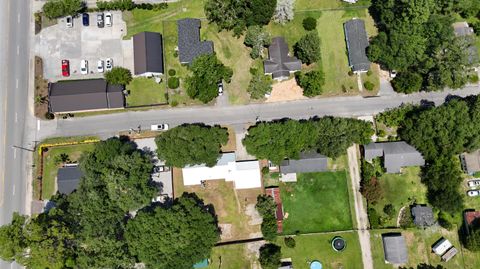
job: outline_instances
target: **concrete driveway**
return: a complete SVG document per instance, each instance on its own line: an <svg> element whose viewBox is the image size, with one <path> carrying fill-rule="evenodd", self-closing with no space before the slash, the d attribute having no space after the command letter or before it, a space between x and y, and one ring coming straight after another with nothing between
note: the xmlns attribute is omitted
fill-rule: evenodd
<svg viewBox="0 0 480 269"><path fill-rule="evenodd" d="M35 54L39 56L43 59L44 69L44 77L50 81L54 81L66 79L75 79L96 78L103 77L103 74L97 72L97 61L112 57L114 66L122 66L127 68L133 70L133 40L121 40L126 33L126 24L122 19L121 12L111 12L113 16L113 23L112 27L98 28L96 24L96 17L97 13L89 13L90 17L90 26L83 26L81 16L74 18L73 24L73 28L67 28L64 18L58 20L58 24L43 29L35 38ZM61 59L66 59L70 61L70 77L63 77L61 73ZM89 65L89 75L80 75L80 61L83 59L87 60Z"/></svg>

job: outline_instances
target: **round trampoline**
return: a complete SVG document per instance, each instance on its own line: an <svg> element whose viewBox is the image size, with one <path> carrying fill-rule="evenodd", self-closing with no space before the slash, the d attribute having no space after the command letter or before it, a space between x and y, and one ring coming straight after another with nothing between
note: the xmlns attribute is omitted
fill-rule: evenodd
<svg viewBox="0 0 480 269"><path fill-rule="evenodd" d="M343 251L346 247L346 241L341 237L337 236L335 237L334 237L331 244L333 249L338 252Z"/></svg>
<svg viewBox="0 0 480 269"><path fill-rule="evenodd" d="M312 261L310 265L310 269L321 269L323 268L322 264L318 261Z"/></svg>

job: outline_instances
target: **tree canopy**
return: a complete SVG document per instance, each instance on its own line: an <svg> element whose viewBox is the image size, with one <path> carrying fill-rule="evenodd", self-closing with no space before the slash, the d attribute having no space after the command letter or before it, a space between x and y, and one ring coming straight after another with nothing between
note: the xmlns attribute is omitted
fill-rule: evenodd
<svg viewBox="0 0 480 269"><path fill-rule="evenodd" d="M325 77L323 71L319 70L315 70L305 73L299 73L296 77L297 82L300 87L303 88L303 95L309 97L313 97L322 94L323 90L322 86L325 82Z"/></svg>
<svg viewBox="0 0 480 269"><path fill-rule="evenodd" d="M108 71L104 74L105 79L109 84L116 85L128 85L132 80L132 75L130 70L122 67L113 67L112 70Z"/></svg>
<svg viewBox="0 0 480 269"><path fill-rule="evenodd" d="M276 269L280 266L281 262L281 247L274 244L264 244L260 249L260 255L259 260L261 265L263 269Z"/></svg>
<svg viewBox="0 0 480 269"><path fill-rule="evenodd" d="M265 97L265 95L271 93L272 89L272 83L271 79L267 76L266 76L261 72L255 69L252 73L252 78L248 86L247 91L250 95L251 98L256 99L261 99Z"/></svg>
<svg viewBox="0 0 480 269"><path fill-rule="evenodd" d="M274 200L271 196L265 195L259 195L257 198L257 203L255 207L262 217L261 229L264 239L270 241L274 241L277 236L277 229L276 210L277 206Z"/></svg>
<svg viewBox="0 0 480 269"><path fill-rule="evenodd" d="M255 59L261 56L263 51L264 47L270 45L271 41L271 37L269 33L265 31L263 27L258 25L256 25L248 27L245 35L244 44L252 48L252 52L251 50L250 55L253 59Z"/></svg>
<svg viewBox="0 0 480 269"><path fill-rule="evenodd" d="M209 102L218 96L218 83L223 80L229 83L233 73L232 69L223 65L223 63L217 58L215 54L207 54L196 57L189 68L191 74L186 79L186 83L187 93L191 98L201 100L204 104Z"/></svg>
<svg viewBox="0 0 480 269"><path fill-rule="evenodd" d="M299 59L304 63L308 65L315 62L319 61L321 57L320 46L320 39L317 31L310 31L301 38L294 46L295 56Z"/></svg>
<svg viewBox="0 0 480 269"><path fill-rule="evenodd" d="M63 17L68 15L72 16L76 15L84 9L84 2L81 0L49 0L43 5L42 10L46 17L53 19Z"/></svg>
<svg viewBox="0 0 480 269"><path fill-rule="evenodd" d="M157 152L159 158L166 161L166 165L177 167L184 167L188 165L205 164L210 167L215 165L220 155L221 146L228 142L228 133L226 129L215 126L214 127L202 125L193 124L191 125L184 125L176 127L165 132L158 136L155 141L158 147Z"/></svg>
<svg viewBox="0 0 480 269"><path fill-rule="evenodd" d="M128 222L125 235L131 253L151 268L177 269L189 268L197 262L210 257L210 253L212 248L220 238L218 229L215 217L202 202L196 196L183 194L180 198L175 199L171 207L154 206L140 211L135 218Z"/></svg>

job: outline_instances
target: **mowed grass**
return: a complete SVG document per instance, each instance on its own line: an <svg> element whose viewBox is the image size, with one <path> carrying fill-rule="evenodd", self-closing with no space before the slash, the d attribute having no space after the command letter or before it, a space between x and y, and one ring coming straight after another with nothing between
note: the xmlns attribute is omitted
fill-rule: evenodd
<svg viewBox="0 0 480 269"><path fill-rule="evenodd" d="M371 231L371 244L372 256L375 269L390 269L395 268L390 264L385 264L384 259L384 252L381 234L392 232L401 232L405 239L408 253L408 262L405 267L412 267L416 268L416 264L425 263L435 265L440 264L448 269L471 268L478 268L478 256L461 247L456 230L450 231L437 227L433 227L425 230L419 230L415 229L407 230L375 230ZM455 257L446 263L441 261L441 258L432 252L432 247L441 237L448 239L459 252Z"/></svg>
<svg viewBox="0 0 480 269"><path fill-rule="evenodd" d="M285 246L283 237L277 238L277 244L281 246L282 258L291 258L295 269L309 269L309 261L318 260L322 263L324 268L335 269L347 268L350 269L359 269L363 268L360 245L359 246L358 234L355 232L342 232L344 233L320 234L295 236L296 245L295 248L289 248ZM346 249L342 252L337 252L332 249L331 244L331 240L336 236L340 236L346 240Z"/></svg>
<svg viewBox="0 0 480 269"><path fill-rule="evenodd" d="M345 3L345 2L338 0L296 0L295 3L295 10L298 11L310 10L319 9L328 9L345 8L345 7L349 8L353 8L359 6L365 6L370 5L370 0L361 0L354 4Z"/></svg>
<svg viewBox="0 0 480 269"><path fill-rule="evenodd" d="M347 180L347 174L344 170L340 172L333 172L311 173L297 174L297 183L286 183L281 185L281 196L285 213L289 216L283 220L284 234L295 234L297 231L301 233L309 233L327 231L345 230L352 229L352 215L350 211L349 196Z"/></svg>
<svg viewBox="0 0 480 269"><path fill-rule="evenodd" d="M421 183L420 176L420 167L408 167L402 169L402 174L384 174L379 180L381 186L384 192L384 198L376 204L372 206L380 215L384 214L383 209L386 204L392 204L395 209L395 217L391 219L387 219L385 215L386 222L384 223L383 227L396 227L398 213L402 207L407 206L414 202L420 204L424 204L427 202L426 195L426 189L425 185Z"/></svg>
<svg viewBox="0 0 480 269"><path fill-rule="evenodd" d="M61 166L61 164L55 164L55 157L64 154L68 154L70 162L77 162L83 153L92 151L94 148L94 144L81 144L79 145L65 146L55 147L51 147L48 151L44 153L43 171L42 182L42 199L50 199L51 196L55 194L56 182L56 178L58 170Z"/></svg>
<svg viewBox="0 0 480 269"><path fill-rule="evenodd" d="M244 269L255 268L253 264L259 264L255 256L251 253L247 253L247 244L237 244L233 245L230 245L215 247L212 249L212 253L210 257L211 263L205 268L210 269L217 269L221 268L236 269Z"/></svg>
<svg viewBox="0 0 480 269"><path fill-rule="evenodd" d="M129 92L129 96L126 98L127 106L137 106L157 104L163 104L167 102L166 95L166 81L162 81L161 83L156 83L153 78L136 78L126 87Z"/></svg>

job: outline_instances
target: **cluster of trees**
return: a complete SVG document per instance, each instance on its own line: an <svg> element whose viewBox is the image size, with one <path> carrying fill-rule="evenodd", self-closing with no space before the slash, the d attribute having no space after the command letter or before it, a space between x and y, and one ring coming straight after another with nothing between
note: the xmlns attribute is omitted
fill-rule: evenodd
<svg viewBox="0 0 480 269"><path fill-rule="evenodd" d="M221 152L221 146L228 142L228 133L227 129L216 126L209 126L197 124L186 124L171 129L159 135L155 140L158 148L157 153L159 159L165 160L166 165L176 167L184 167L190 165L206 164L207 166L212 167L216 164Z"/></svg>
<svg viewBox="0 0 480 269"><path fill-rule="evenodd" d="M272 81L270 77L265 75L260 71L256 68L251 68L249 72L253 75L248 86L247 91L250 95L251 98L256 99L261 99L265 97L265 95L271 93L272 89Z"/></svg>
<svg viewBox="0 0 480 269"><path fill-rule="evenodd" d="M360 191L366 199L368 204L374 204L383 198L384 193L378 180L384 173L384 170L381 164L379 158L372 160L372 164L362 159L361 168L361 178Z"/></svg>
<svg viewBox="0 0 480 269"><path fill-rule="evenodd" d="M132 80L132 74L130 70L123 67L114 67L109 71L105 72L104 77L106 81L110 84L115 85L128 85Z"/></svg>
<svg viewBox="0 0 480 269"><path fill-rule="evenodd" d="M459 191L459 186L462 180L460 166L455 156L465 151L471 151L480 148L480 97L471 97L466 99L453 99L438 107L425 108L411 113L406 113L406 117L400 126L399 133L401 137L420 151L426 160L426 164L422 172L422 181L428 188L428 194L429 202L438 209L451 213L457 212L463 208L463 199Z"/></svg>
<svg viewBox="0 0 480 269"><path fill-rule="evenodd" d="M276 23L279 23L284 24L289 21L293 20L294 16L294 10L295 0L277 0L277 4L274 12L273 19Z"/></svg>
<svg viewBox="0 0 480 269"><path fill-rule="evenodd" d="M374 132L370 123L356 119L329 117L317 118L306 121L286 120L271 122L262 122L250 128L248 134L243 141L243 143L249 153L261 159L268 159L277 164L286 158L294 159L298 158L301 152L313 150L330 157L334 158L339 156L345 152L347 148L354 143L363 144L368 143L372 134Z"/></svg>
<svg viewBox="0 0 480 269"><path fill-rule="evenodd" d="M273 16L277 5L277 0L207 0L204 7L205 13L208 20L212 23L216 23L220 29L233 30L235 35L238 36L242 34L246 27L256 25L265 25L269 23Z"/></svg>
<svg viewBox="0 0 480 269"><path fill-rule="evenodd" d="M233 72L231 68L227 67L219 60L215 54L206 54L198 57L192 62L188 69L193 73L186 78L186 84L187 94L193 99L197 99L206 104L218 96L218 82L225 81L230 83Z"/></svg>
<svg viewBox="0 0 480 269"><path fill-rule="evenodd" d="M277 207L274 200L271 196L265 195L259 195L257 198L256 208L262 217L261 231L265 240L272 241L276 240L277 234L276 210Z"/></svg>
<svg viewBox="0 0 480 269"><path fill-rule="evenodd" d="M252 48L252 52L251 50L250 55L253 59L255 59L263 55L263 51L265 47L271 44L271 37L269 33L264 30L263 26L256 25L248 27L245 35L244 44Z"/></svg>
<svg viewBox="0 0 480 269"><path fill-rule="evenodd" d="M110 1L97 1L96 4L98 10L120 10L122 11L135 9L156 10L166 9L168 7L168 3L141 3L137 4L132 0L114 0Z"/></svg>
<svg viewBox="0 0 480 269"><path fill-rule="evenodd" d="M322 70L313 70L306 73L297 72L295 75L298 84L303 90L303 95L309 97L313 97L322 94L323 90L322 86L323 86L325 82L325 78L324 74Z"/></svg>
<svg viewBox="0 0 480 269"><path fill-rule="evenodd" d="M388 127L395 127L399 126L404 122L408 115L410 115L420 109L418 106L410 104L402 104L402 105L396 108L390 109L383 112L375 116L375 121L383 124Z"/></svg>
<svg viewBox="0 0 480 269"><path fill-rule="evenodd" d="M92 152L82 156L80 166L84 174L76 191L69 195L56 195L52 200L54 207L36 217L30 218L14 215L11 224L0 227L0 258L9 261L14 260L28 268L133 268L136 263L141 262L152 268L185 268L209 256L211 249L219 237L216 219L208 209L196 196L186 194L167 204L151 204L151 200L159 191L150 178L153 167L152 154L137 149L135 143L117 138L113 138L96 144ZM128 212L138 211L135 217Z"/></svg>
<svg viewBox="0 0 480 269"><path fill-rule="evenodd" d="M44 5L42 9L44 15L48 18L53 19L70 15L74 16L80 12L85 8L84 2L81 0L48 0Z"/></svg>
<svg viewBox="0 0 480 269"><path fill-rule="evenodd" d="M281 247L277 245L270 243L263 245L259 250L260 254L259 261L262 267L262 269L278 269L281 264Z"/></svg>
<svg viewBox="0 0 480 269"><path fill-rule="evenodd" d="M320 60L321 56L320 45L320 39L317 31L310 31L304 35L294 46L295 56L302 61L302 63L309 65L316 62Z"/></svg>
<svg viewBox="0 0 480 269"><path fill-rule="evenodd" d="M374 0L370 9L380 33L372 39L367 52L370 60L377 62L391 70L395 70L399 73L392 83L396 91L408 93L422 90L440 90L446 87L455 88L462 87L467 81L467 75L464 68L469 66L468 51L471 41L464 38L456 38L452 28L453 18L452 13L462 5L457 3L463 1L448 1L455 7L449 8L442 7L434 0L411 1L395 0Z"/></svg>

